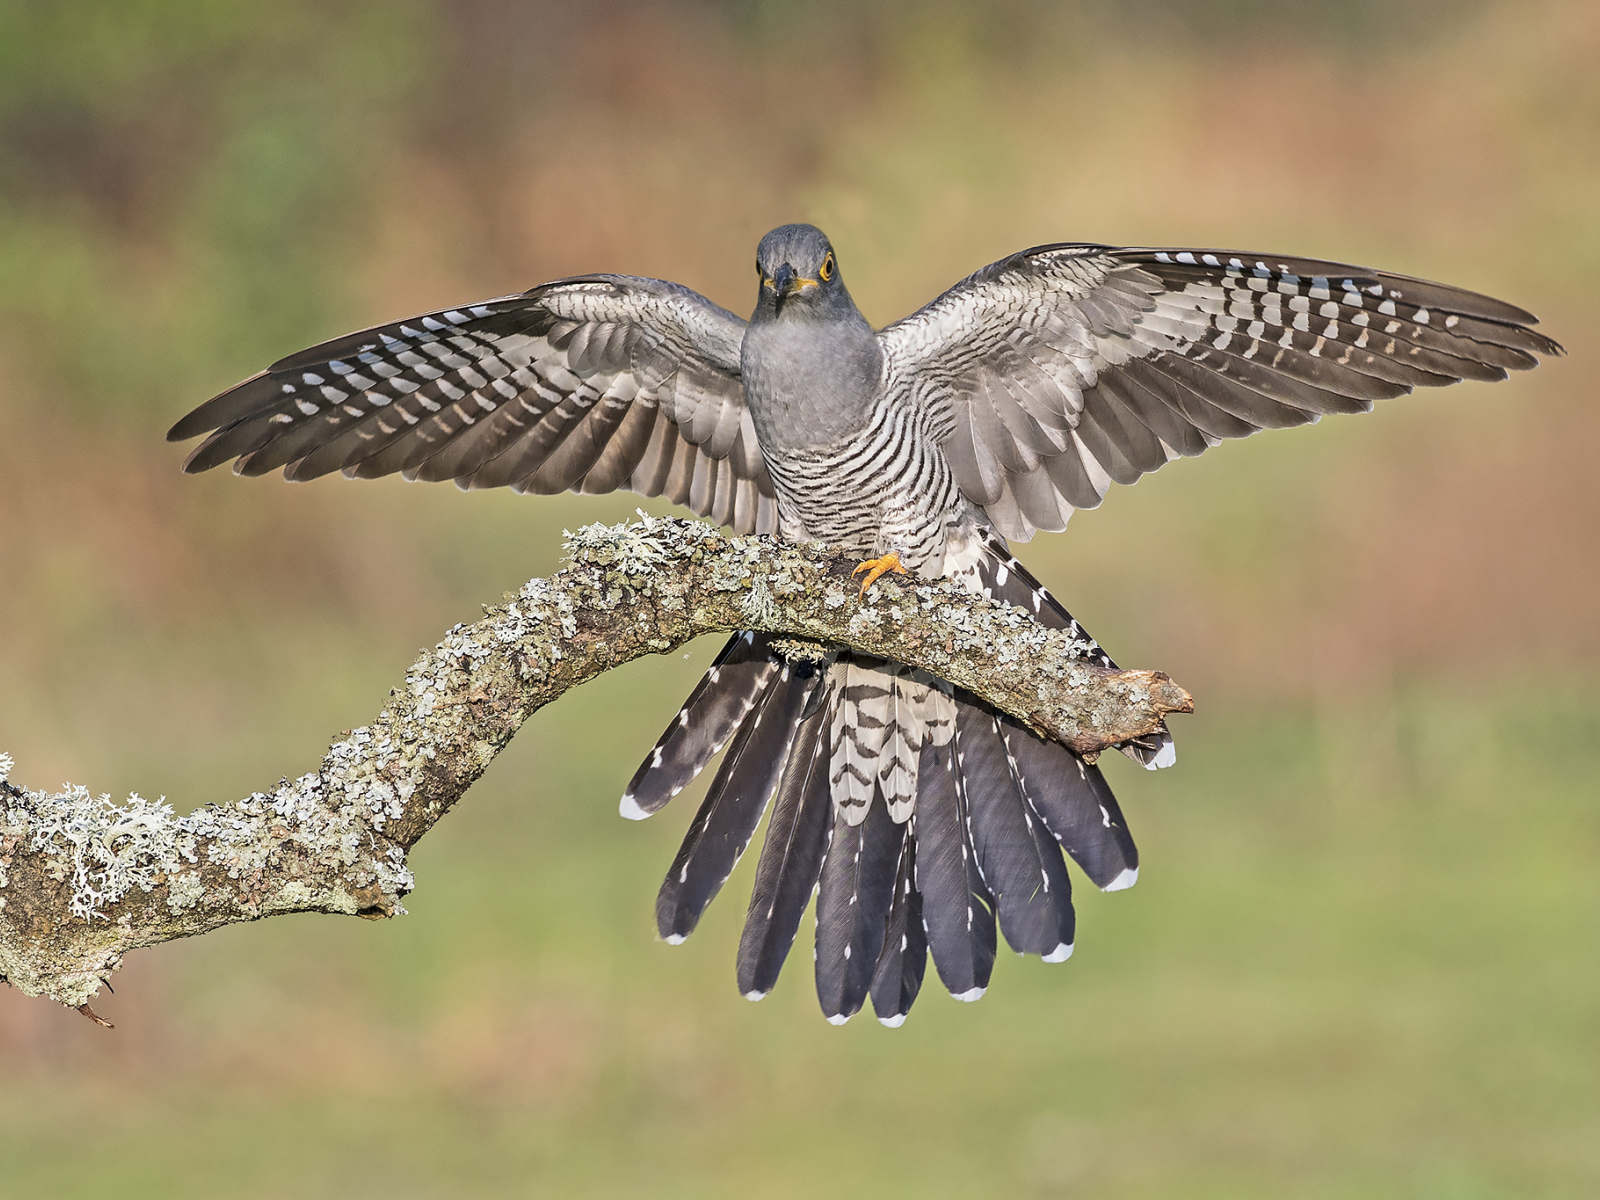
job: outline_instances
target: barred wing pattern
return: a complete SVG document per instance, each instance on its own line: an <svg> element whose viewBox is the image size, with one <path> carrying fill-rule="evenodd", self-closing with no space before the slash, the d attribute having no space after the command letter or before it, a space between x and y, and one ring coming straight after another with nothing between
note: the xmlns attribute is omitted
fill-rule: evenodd
<svg viewBox="0 0 1600 1200"><path fill-rule="evenodd" d="M530 493L631 491L665 497L739 533L769 532L777 526L774 491L757 445L740 378L739 356L745 321L682 286L650 279L598 274L561 281L510 296L355 333L292 355L208 402L178 422L167 436L175 441L210 432L183 465L194 473L236 458L235 472L255 476L282 466L288 479L306 480L337 470L366 479L398 472L409 479L453 480L463 488L506 486Z"/></svg>
<svg viewBox="0 0 1600 1200"><path fill-rule="evenodd" d="M882 330L889 391L941 416L942 448L963 491L1009 540L1027 540L1038 530L1061 530L1074 509L1097 507L1112 481L1127 484L1178 456L1194 456L1225 438L1315 421L1326 413L1369 411L1376 400L1467 379L1499 380L1563 349L1530 327L1536 319L1516 306L1452 287L1330 262L1227 251L1119 248L1065 243L1026 250L982 269L916 313Z"/></svg>

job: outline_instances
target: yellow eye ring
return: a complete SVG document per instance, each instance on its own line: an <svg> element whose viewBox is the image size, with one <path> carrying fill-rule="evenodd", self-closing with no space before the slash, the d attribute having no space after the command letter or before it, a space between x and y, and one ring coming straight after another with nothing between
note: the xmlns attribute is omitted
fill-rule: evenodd
<svg viewBox="0 0 1600 1200"><path fill-rule="evenodd" d="M829 281L833 276L835 268L834 257L830 251L825 257L821 265L819 272L820 279L825 282Z"/></svg>

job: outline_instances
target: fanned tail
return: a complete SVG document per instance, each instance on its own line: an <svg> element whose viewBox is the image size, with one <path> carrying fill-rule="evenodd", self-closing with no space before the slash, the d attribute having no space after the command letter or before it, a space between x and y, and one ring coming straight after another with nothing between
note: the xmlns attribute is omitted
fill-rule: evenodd
<svg viewBox="0 0 1600 1200"><path fill-rule="evenodd" d="M1139 857L1119 807L1100 771L1065 746L1040 738L978 698L909 667L841 650L816 663L784 661L765 634L739 633L728 643L635 776L621 805L626 816L647 817L683 788L725 745L728 750L657 897L657 928L667 942L683 941L732 872L769 805L772 809L739 948L737 977L741 994L759 1000L775 985L812 895L816 896L815 983L823 1014L842 1024L870 999L880 1022L902 1024L920 991L930 953L942 984L959 1000L977 1000L988 987L1000 936L1016 951L1060 963L1073 953L1075 918L1063 849L1099 888L1116 891L1137 881ZM977 551L951 573L1081 640L1083 657L1112 668L1115 663L991 533L968 543ZM1165 730L1120 748L1148 766L1171 762L1171 740Z"/></svg>

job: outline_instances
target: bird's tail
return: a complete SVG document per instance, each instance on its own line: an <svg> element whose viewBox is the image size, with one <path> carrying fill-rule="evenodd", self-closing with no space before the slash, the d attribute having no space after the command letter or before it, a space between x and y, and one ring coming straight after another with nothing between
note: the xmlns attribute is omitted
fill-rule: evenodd
<svg viewBox="0 0 1600 1200"><path fill-rule="evenodd" d="M1137 877L1137 851L1100 769L1059 744L1040 739L974 696L908 667L843 651L816 662L785 660L764 634L740 633L730 641L635 775L622 801L623 814L638 819L657 811L726 746L727 752L657 897L657 929L670 943L684 940L733 869L769 804L772 811L738 955L738 988L754 1000L773 988L812 893L816 893L816 985L825 1017L842 1024L870 998L881 1022L900 1025L920 990L930 950L942 984L956 997L974 1001L988 986L1000 930L1014 950L1062 962L1072 951L1075 921L1062 849L1103 889L1127 888Z"/></svg>

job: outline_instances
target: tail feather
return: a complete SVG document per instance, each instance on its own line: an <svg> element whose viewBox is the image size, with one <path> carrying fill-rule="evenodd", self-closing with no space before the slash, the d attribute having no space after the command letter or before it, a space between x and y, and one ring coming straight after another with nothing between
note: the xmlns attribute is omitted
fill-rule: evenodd
<svg viewBox="0 0 1600 1200"><path fill-rule="evenodd" d="M683 941L728 878L767 808L772 811L740 942L737 975L741 993L758 1000L774 987L812 895L816 894L815 984L824 1016L841 1024L870 1000L881 1022L901 1024L920 992L930 953L941 982L958 999L976 1000L989 986L1000 933L1017 952L1061 962L1073 952L1075 917L1063 848L1104 891L1124 888L1138 879L1138 856L1121 811L1098 768L947 683L899 664L840 650L819 665L786 663L763 634L742 633L729 642L638 772L623 799L623 814L641 818L661 808L726 744L729 750L657 896L657 926L667 941ZM997 535L981 534L960 545L945 569L975 589L1023 608L1078 641L1081 657L1111 669L1116 665L1060 604L1014 559ZM1173 760L1165 728L1118 748L1150 766Z"/></svg>
<svg viewBox="0 0 1600 1200"><path fill-rule="evenodd" d="M965 776L975 857L989 890L995 896L1000 928L1008 943L1020 954L1037 954L1051 961L1064 961L1071 953L1074 940L1075 918L1065 866L1059 846L1039 824L1025 804L993 709L960 702L956 741L958 767Z"/></svg>
<svg viewBox="0 0 1600 1200"><path fill-rule="evenodd" d="M1090 879L1103 890L1118 890L1131 886L1138 876L1138 852L1119 806L1098 766L1087 763L1067 748L1034 735L1015 722L1006 719L1000 727L1022 791L1032 809Z"/></svg>
<svg viewBox="0 0 1600 1200"><path fill-rule="evenodd" d="M947 745L955 735L956 707L950 686L923 671L899 667L895 675L896 705L885 738L879 773L879 779L890 817L897 823L905 823L912 814L917 793L922 747L927 741L939 746Z"/></svg>
<svg viewBox="0 0 1600 1200"><path fill-rule="evenodd" d="M915 821L917 844L915 881L922 898L924 929L939 977L951 994L961 1000L977 1000L988 987L996 952L996 934L993 901L972 854L963 780L956 764L952 746L939 747L929 742L923 746Z"/></svg>
<svg viewBox="0 0 1600 1200"><path fill-rule="evenodd" d="M749 999L760 999L772 989L792 944L806 906L817 883L833 811L827 762L833 700L801 722L778 787L773 812L757 867L755 883L738 953L737 974L739 991Z"/></svg>
<svg viewBox="0 0 1600 1200"><path fill-rule="evenodd" d="M888 662L884 667L891 687L886 706L884 738L876 772L878 786L889 816L903 823L913 807L916 793L916 778L923 728L916 712L917 702L926 687L911 680L912 669Z"/></svg>
<svg viewBox="0 0 1600 1200"><path fill-rule="evenodd" d="M865 820L877 783L878 766L891 716L896 687L892 665L847 656L832 667L830 682L837 697L831 731L830 786L836 803L852 825Z"/></svg>
<svg viewBox="0 0 1600 1200"><path fill-rule="evenodd" d="M634 775L619 805L623 816L640 820L659 810L691 781L729 740L780 668L780 662L769 648L770 638L764 634L742 632L731 638Z"/></svg>
<svg viewBox="0 0 1600 1200"><path fill-rule="evenodd" d="M667 942L679 943L692 932L705 908L716 895L742 856L772 795L812 690L820 683L813 663L784 663L743 721L658 893L656 914L659 933Z"/></svg>
<svg viewBox="0 0 1600 1200"><path fill-rule="evenodd" d="M883 943L871 986L871 998L877 1019L886 1026L895 1027L903 1023L920 990L926 968L928 945L922 910L922 898L915 885L916 823L913 815L902 843Z"/></svg>
<svg viewBox="0 0 1600 1200"><path fill-rule="evenodd" d="M842 810L835 808L832 832L822 867L817 894L815 974L817 992L824 1015L831 1023L842 1024L861 1008L872 985L894 897L896 874L907 832L905 825L893 821L881 796L873 802L864 821L852 825Z"/></svg>

